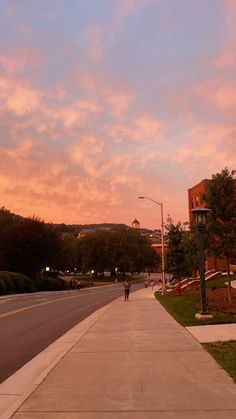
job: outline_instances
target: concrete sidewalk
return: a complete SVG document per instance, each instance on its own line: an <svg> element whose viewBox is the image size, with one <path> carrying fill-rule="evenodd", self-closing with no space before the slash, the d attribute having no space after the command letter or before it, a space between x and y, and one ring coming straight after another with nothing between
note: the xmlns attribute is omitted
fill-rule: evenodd
<svg viewBox="0 0 236 419"><path fill-rule="evenodd" d="M130 301L126 302L119 298L90 316L70 331L6 381L0 385L0 415L2 419L12 417L16 419L132 419L202 419L232 419L236 417L236 386L231 378L218 365L191 334L174 320L156 300L151 289L147 288L131 294Z"/></svg>
<svg viewBox="0 0 236 419"><path fill-rule="evenodd" d="M191 326L185 328L199 341L197 342L206 343L220 341L236 340L236 323L232 323L234 324L219 324L213 325Z"/></svg>

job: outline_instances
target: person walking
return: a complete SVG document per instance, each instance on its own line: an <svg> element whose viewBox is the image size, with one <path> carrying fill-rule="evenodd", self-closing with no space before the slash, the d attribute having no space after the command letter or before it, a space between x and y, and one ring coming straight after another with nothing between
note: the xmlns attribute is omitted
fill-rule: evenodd
<svg viewBox="0 0 236 419"><path fill-rule="evenodd" d="M154 284L154 280L152 278L150 284L153 291Z"/></svg>
<svg viewBox="0 0 236 419"><path fill-rule="evenodd" d="M149 287L148 286L148 281L149 280L145 279L144 284L145 288Z"/></svg>
<svg viewBox="0 0 236 419"><path fill-rule="evenodd" d="M129 280L128 279L124 281L124 290L125 300L126 302L129 298L130 289L131 285Z"/></svg>

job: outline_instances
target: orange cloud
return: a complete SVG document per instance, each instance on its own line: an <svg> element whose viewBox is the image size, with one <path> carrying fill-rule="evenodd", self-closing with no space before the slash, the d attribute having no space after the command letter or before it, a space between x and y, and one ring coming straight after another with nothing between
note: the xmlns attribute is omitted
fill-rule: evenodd
<svg viewBox="0 0 236 419"><path fill-rule="evenodd" d="M0 155L5 155L15 160L16 161L20 161L23 159L28 158L29 155L32 148L32 140L28 138L24 138L16 147L12 148L8 148L1 150L0 151Z"/></svg>
<svg viewBox="0 0 236 419"><path fill-rule="evenodd" d="M1 104L2 109L6 108L10 111L15 113L16 115L21 116L39 107L40 101L42 94L37 90L23 84L15 80L8 78L0 77L0 84L1 92L2 106Z"/></svg>
<svg viewBox="0 0 236 419"><path fill-rule="evenodd" d="M138 115L134 118L135 120L131 122L122 124L116 124L116 123L111 126L107 126L107 131L114 142L130 141L131 142L148 142L159 141L161 137L162 123L161 121L148 114L141 114L143 115Z"/></svg>
<svg viewBox="0 0 236 419"><path fill-rule="evenodd" d="M202 98L206 102L211 103L216 106L220 108L227 108L230 112L231 108L234 111L236 103L236 86L235 81L230 81L213 79L208 79L194 86L192 90L195 95Z"/></svg>
<svg viewBox="0 0 236 419"><path fill-rule="evenodd" d="M107 94L107 102L108 100L110 107L111 105L111 111L113 115L119 118L121 116L126 112L129 106L131 99L131 95L128 94L123 92L124 93L122 93L111 92Z"/></svg>

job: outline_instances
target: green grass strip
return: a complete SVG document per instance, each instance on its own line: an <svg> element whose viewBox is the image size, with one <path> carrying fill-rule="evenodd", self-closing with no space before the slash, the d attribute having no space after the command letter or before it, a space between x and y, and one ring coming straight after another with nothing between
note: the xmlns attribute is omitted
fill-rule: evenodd
<svg viewBox="0 0 236 419"><path fill-rule="evenodd" d="M197 303L200 299L199 295L193 294L188 295L188 294L177 295L173 294L161 295L161 293L157 291L155 294L156 299L160 302L163 306L175 319L179 323L184 326L200 325L209 324L213 324L236 323L236 314L231 314L215 312L211 312L214 318L202 320L195 319L195 315L198 311L197 307Z"/></svg>
<svg viewBox="0 0 236 419"><path fill-rule="evenodd" d="M203 344L207 351L212 355L222 368L226 370L234 380L236 383L236 340L229 340L231 341L226 341L224 342L220 341L212 343L207 343Z"/></svg>
<svg viewBox="0 0 236 419"><path fill-rule="evenodd" d="M226 285L228 278L226 276L220 277L206 281L206 288L211 288L215 289L220 288L227 288L227 283Z"/></svg>

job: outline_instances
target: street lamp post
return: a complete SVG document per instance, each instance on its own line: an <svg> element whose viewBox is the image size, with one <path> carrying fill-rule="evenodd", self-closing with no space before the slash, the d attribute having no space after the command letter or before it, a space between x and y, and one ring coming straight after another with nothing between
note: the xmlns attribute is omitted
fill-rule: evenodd
<svg viewBox="0 0 236 419"><path fill-rule="evenodd" d="M196 208L192 210L192 212L195 217L195 221L198 232L199 248L199 270L200 278L201 300L201 306L200 315L208 315L206 299L205 275L205 271L204 246L204 233L206 221L206 215L210 210L207 208L203 208L199 207L201 208Z"/></svg>
<svg viewBox="0 0 236 419"><path fill-rule="evenodd" d="M161 207L161 238L162 250L161 254L162 264L162 295L165 295L166 293L165 273L165 269L164 254L164 229L163 210L163 205L162 201L161 203L156 201L151 198L143 196L140 196L139 199L147 199L157 204Z"/></svg>

